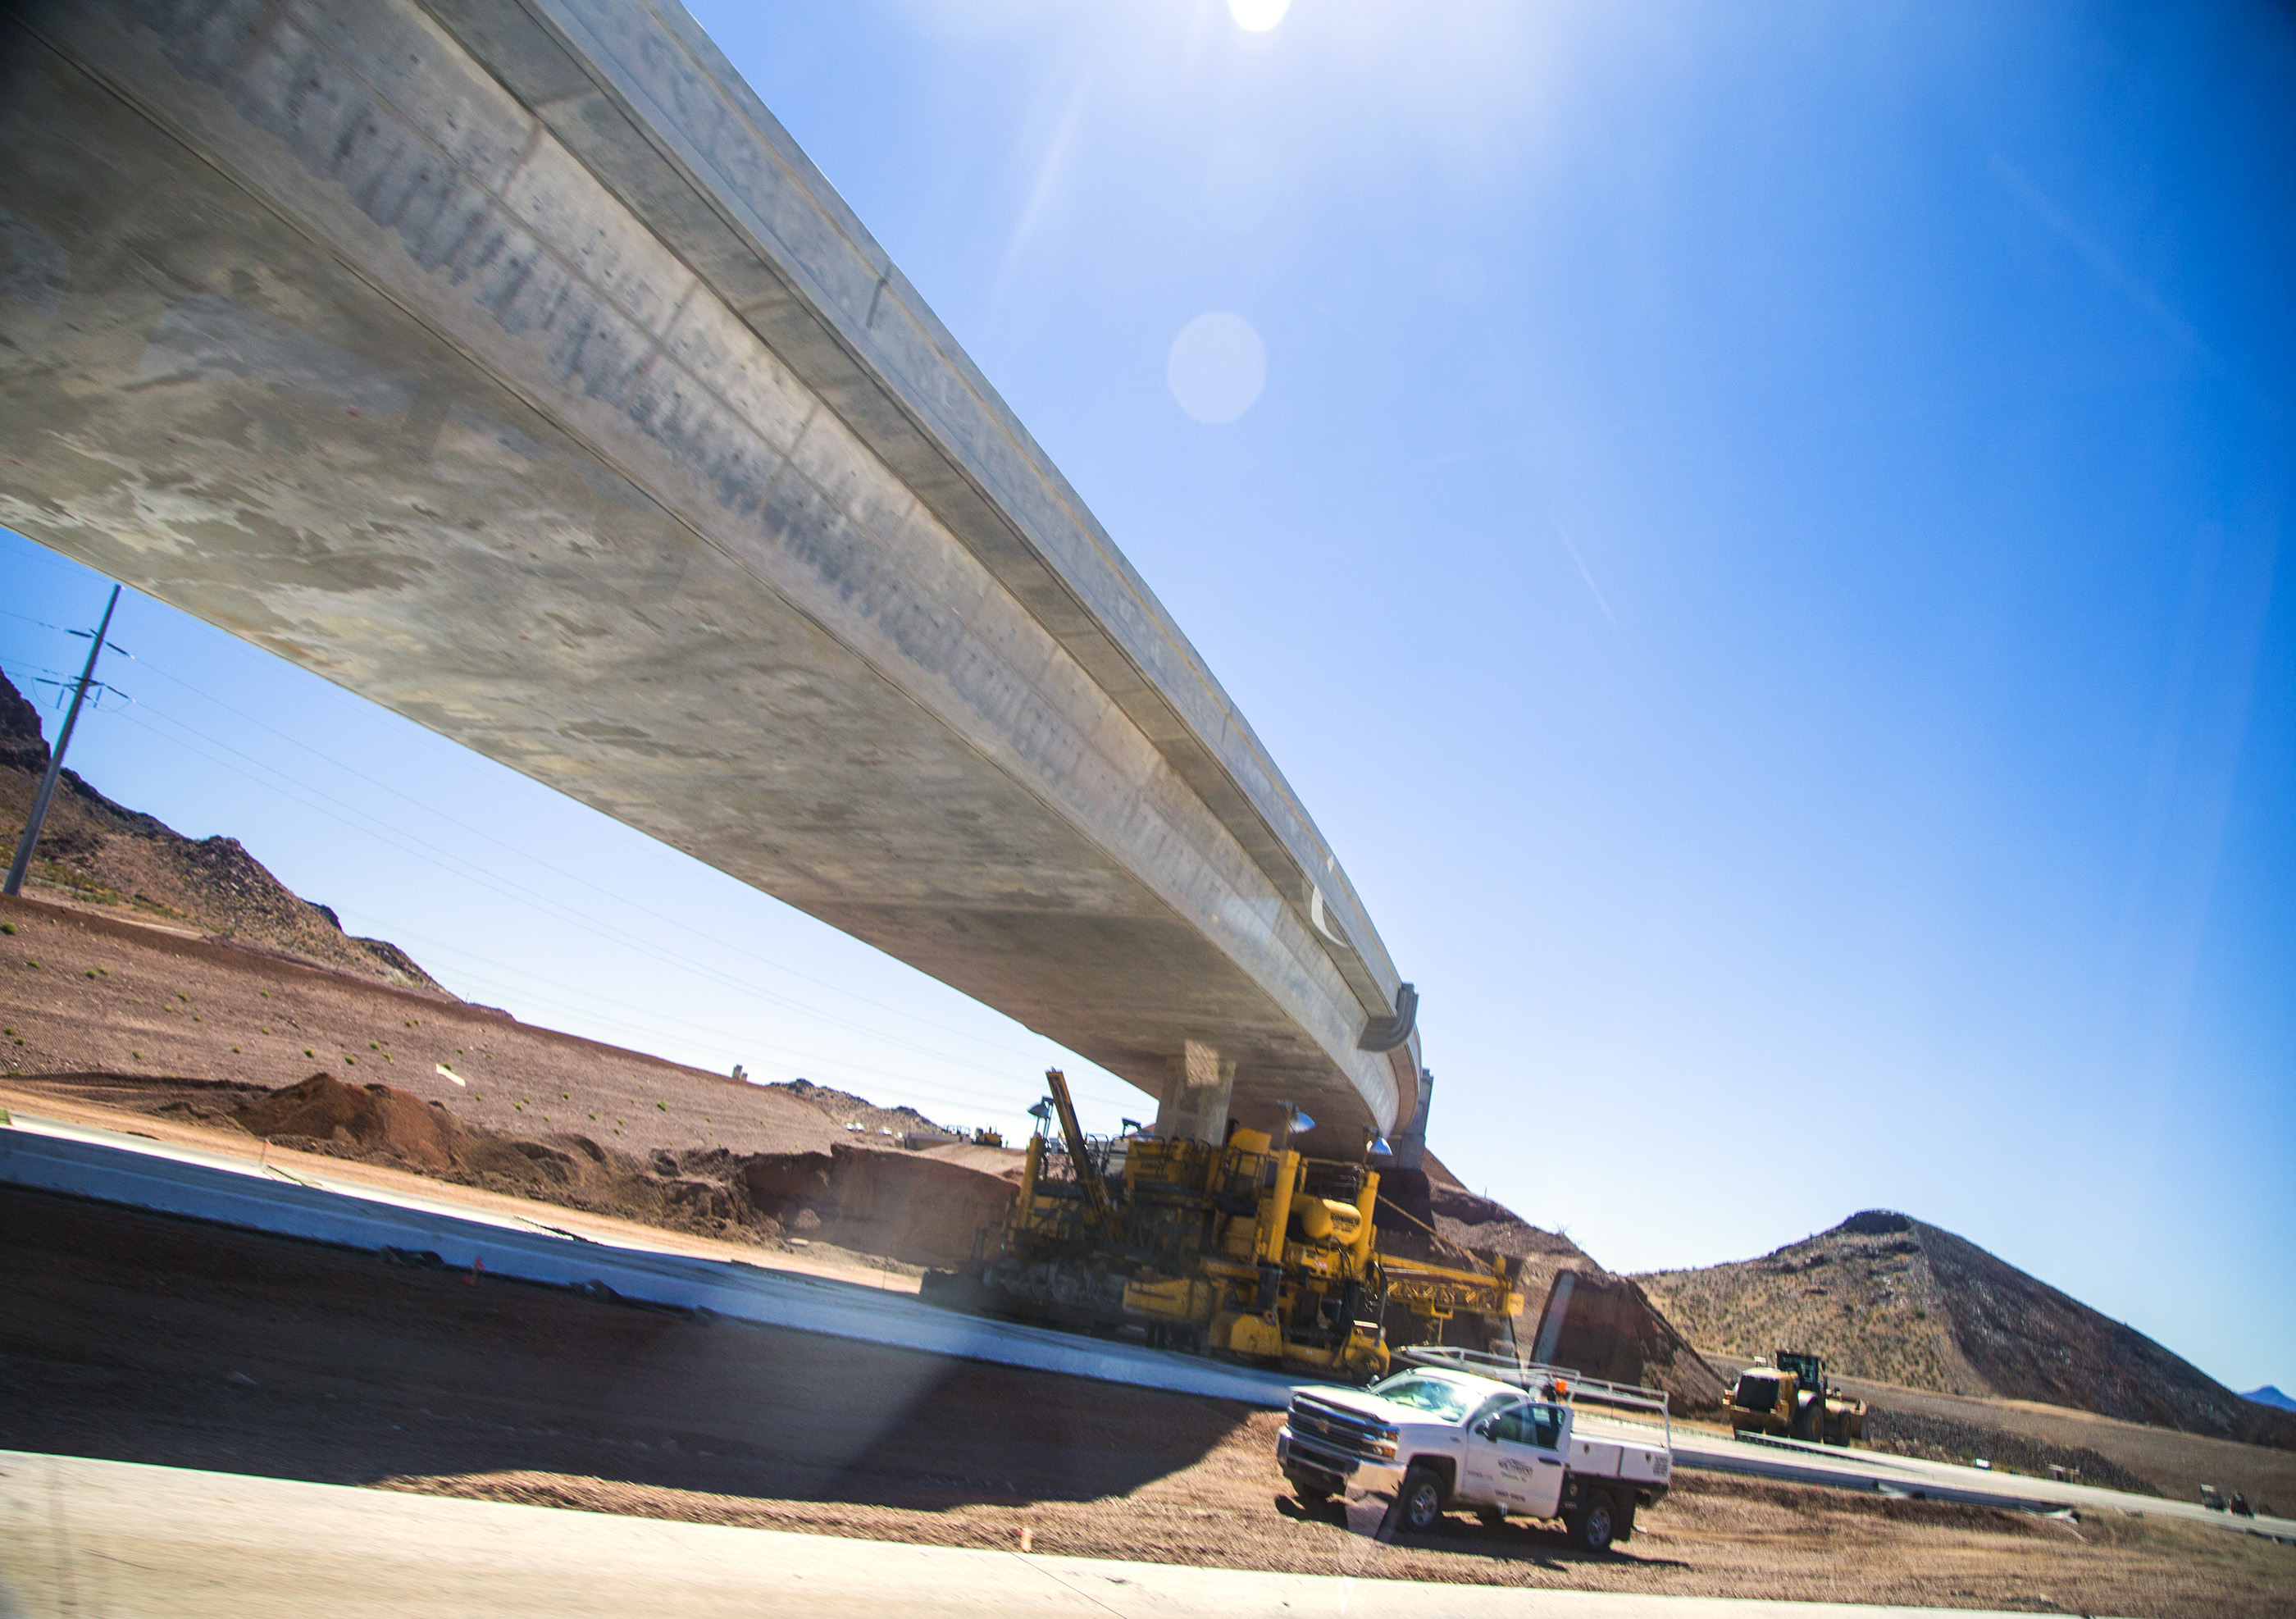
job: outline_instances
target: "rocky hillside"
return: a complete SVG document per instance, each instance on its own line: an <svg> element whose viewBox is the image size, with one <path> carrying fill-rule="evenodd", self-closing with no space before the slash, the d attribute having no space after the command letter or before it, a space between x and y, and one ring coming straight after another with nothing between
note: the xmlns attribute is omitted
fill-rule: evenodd
<svg viewBox="0 0 2296 1619"><path fill-rule="evenodd" d="M26 893L250 946L391 985L446 993L407 954L387 941L346 935L332 910L296 897L232 837L186 838L152 817L115 804L68 768L62 772L28 881ZM0 673L0 858L11 858L50 757L37 709Z"/></svg>
<svg viewBox="0 0 2296 1619"><path fill-rule="evenodd" d="M1636 1277L1655 1305L1709 1352L1754 1358L1779 1348L1818 1352L1837 1373L1946 1393L2033 1401L2151 1425L2284 1447L2296 1446L2296 1420L2240 1397L2134 1328L2111 1319L1954 1234L1897 1212L1868 1210L1831 1229L1752 1261Z"/></svg>
<svg viewBox="0 0 2296 1619"><path fill-rule="evenodd" d="M889 1132L898 1135L911 1131L940 1130L953 1134L907 1105L896 1108L882 1107L859 1096L800 1078L792 1081L770 1082L769 1087L816 1107L840 1124L858 1125L869 1132Z"/></svg>

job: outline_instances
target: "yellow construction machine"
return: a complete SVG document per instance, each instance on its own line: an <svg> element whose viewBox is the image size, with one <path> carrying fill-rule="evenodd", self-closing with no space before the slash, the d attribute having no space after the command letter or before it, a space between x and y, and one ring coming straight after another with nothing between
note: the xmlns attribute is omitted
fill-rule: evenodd
<svg viewBox="0 0 2296 1619"><path fill-rule="evenodd" d="M1151 1345L1284 1365L1338 1379L1365 1380L1385 1373L1389 1359L1382 1322L1390 1306L1420 1316L1424 1341L1440 1342L1442 1323L1462 1309L1512 1319L1522 1303L1505 1261L1488 1270L1456 1270L1379 1253L1375 1245L1379 1174L1367 1164L1307 1158L1258 1130L1233 1128L1222 1145L1138 1134L1088 1140L1080 1129L1063 1074L1047 1072L1062 1146L1039 1132L1028 1146L1021 1187L1004 1230L985 1244L972 1277L928 1278L926 1296L1112 1335L1129 1326L1144 1327Z"/></svg>
<svg viewBox="0 0 2296 1619"><path fill-rule="evenodd" d="M1751 1432L1845 1447L1862 1437L1867 1406L1825 1382L1822 1360L1817 1355L1777 1350L1769 1365L1750 1365L1739 1374L1722 1415L1734 1432Z"/></svg>

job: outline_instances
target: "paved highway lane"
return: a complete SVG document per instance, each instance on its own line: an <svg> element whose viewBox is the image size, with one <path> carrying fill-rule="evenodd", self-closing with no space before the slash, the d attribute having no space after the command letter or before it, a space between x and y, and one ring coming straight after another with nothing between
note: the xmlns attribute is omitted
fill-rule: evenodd
<svg viewBox="0 0 2296 1619"><path fill-rule="evenodd" d="M1874 1612L1841 1606L1515 1590L1226 1570L908 1545L627 1517L0 1451L0 1612L12 1619L169 1615L170 1619L364 1618L582 1619L590 1615L903 1615L903 1619L965 1619L990 1615L1251 1619L1326 1615L1357 1619L1830 1619Z"/></svg>
<svg viewBox="0 0 2296 1619"><path fill-rule="evenodd" d="M1901 1496L2033 1511L2120 1512L2156 1515L2296 1543L2296 1521L2276 1517L2243 1517L2189 1502L1860 1450L1844 1450L1787 1441L1729 1439L1710 1432L1677 1427L1674 1444L1677 1467Z"/></svg>

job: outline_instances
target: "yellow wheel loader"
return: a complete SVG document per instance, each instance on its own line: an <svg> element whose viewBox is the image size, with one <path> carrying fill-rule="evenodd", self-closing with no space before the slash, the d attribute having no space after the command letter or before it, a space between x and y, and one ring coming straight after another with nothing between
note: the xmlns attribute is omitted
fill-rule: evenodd
<svg viewBox="0 0 2296 1619"><path fill-rule="evenodd" d="M1749 1366L1739 1374L1723 1414L1735 1433L1748 1432L1845 1447L1862 1438L1867 1406L1826 1384L1821 1358L1816 1355L1778 1350L1769 1364Z"/></svg>

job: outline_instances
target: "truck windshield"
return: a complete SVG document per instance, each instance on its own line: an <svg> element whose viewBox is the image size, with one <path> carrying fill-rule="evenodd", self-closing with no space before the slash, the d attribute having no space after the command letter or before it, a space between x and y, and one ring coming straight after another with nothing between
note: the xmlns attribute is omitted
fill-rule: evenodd
<svg viewBox="0 0 2296 1619"><path fill-rule="evenodd" d="M1414 1372L1396 1375L1373 1386L1370 1392L1394 1402L1433 1414L1445 1421L1459 1421L1474 1401L1476 1392L1446 1381Z"/></svg>

